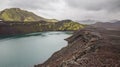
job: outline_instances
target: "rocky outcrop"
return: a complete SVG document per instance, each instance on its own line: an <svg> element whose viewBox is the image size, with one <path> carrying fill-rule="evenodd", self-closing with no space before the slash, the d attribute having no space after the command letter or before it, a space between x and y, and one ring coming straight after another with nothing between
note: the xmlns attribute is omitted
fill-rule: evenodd
<svg viewBox="0 0 120 67"><path fill-rule="evenodd" d="M119 36L120 32L120 31L104 30L94 28L90 29L91 28L87 29L83 29L78 31L73 34L74 35L66 39L68 41L68 45L60 50L60 51L55 52L47 61L42 64L35 65L34 67L120 67L120 34Z"/></svg>

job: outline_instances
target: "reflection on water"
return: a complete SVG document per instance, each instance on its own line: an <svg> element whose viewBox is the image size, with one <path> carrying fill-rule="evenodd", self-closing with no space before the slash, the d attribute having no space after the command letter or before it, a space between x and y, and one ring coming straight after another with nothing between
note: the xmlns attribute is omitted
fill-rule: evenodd
<svg viewBox="0 0 120 67"><path fill-rule="evenodd" d="M34 33L19 35L0 36L0 67L33 67L35 63L36 64L42 63L46 60L56 51L61 49L63 47L67 45L67 42L63 40L73 34L70 32L36 32L38 33Z"/></svg>

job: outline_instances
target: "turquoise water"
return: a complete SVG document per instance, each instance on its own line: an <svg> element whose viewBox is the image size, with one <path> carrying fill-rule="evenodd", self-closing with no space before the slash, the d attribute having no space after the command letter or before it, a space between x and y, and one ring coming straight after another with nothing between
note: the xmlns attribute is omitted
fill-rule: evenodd
<svg viewBox="0 0 120 67"><path fill-rule="evenodd" d="M0 36L0 67L32 67L36 64L38 64L42 63L48 59L53 53L59 50L63 47L67 45L67 43L64 39L72 35L71 32L37 32L39 33L34 33L21 35L7 36Z"/></svg>

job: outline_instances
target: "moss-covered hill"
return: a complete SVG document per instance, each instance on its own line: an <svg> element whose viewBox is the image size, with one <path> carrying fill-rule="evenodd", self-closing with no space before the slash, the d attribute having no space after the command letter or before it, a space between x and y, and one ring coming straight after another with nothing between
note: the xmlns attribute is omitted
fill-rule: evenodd
<svg viewBox="0 0 120 67"><path fill-rule="evenodd" d="M43 18L43 17L38 16L31 12L24 10L23 10L19 8L8 8L10 9L6 9L0 12L0 19L2 19L4 21L38 21L42 20L47 21L51 21L53 20Z"/></svg>
<svg viewBox="0 0 120 67"><path fill-rule="evenodd" d="M0 23L0 35L3 34L3 35L14 34L19 34L30 33L35 32L50 31L73 31L81 29L85 27L85 25L81 24L78 23L70 20L62 20L64 21L60 21L56 23L50 23L45 21L31 22L27 23L21 22L5 22L5 21Z"/></svg>

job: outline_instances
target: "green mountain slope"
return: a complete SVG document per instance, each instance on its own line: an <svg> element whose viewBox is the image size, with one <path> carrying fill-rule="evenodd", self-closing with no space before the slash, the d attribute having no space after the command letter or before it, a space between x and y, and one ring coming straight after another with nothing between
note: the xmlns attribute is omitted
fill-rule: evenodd
<svg viewBox="0 0 120 67"><path fill-rule="evenodd" d="M46 20L45 18L35 15L34 13L23 10L22 10L19 8L9 8L11 9L6 9L0 12L0 19L1 19L5 21L33 21Z"/></svg>

